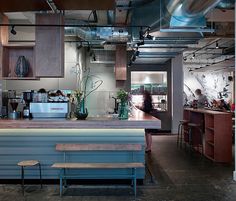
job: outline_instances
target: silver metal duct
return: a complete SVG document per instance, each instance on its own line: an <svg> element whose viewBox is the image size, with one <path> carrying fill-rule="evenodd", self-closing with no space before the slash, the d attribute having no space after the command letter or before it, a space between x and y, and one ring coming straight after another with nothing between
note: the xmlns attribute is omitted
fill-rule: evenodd
<svg viewBox="0 0 236 201"><path fill-rule="evenodd" d="M234 9L235 7L235 0L222 0L217 6L217 8L222 9Z"/></svg>
<svg viewBox="0 0 236 201"><path fill-rule="evenodd" d="M204 16L212 9L218 5L216 4L219 4L221 0L197 0L199 1L193 0L168 0L166 6L166 7L171 16L170 23L169 27L205 27L206 25L206 21Z"/></svg>
<svg viewBox="0 0 236 201"><path fill-rule="evenodd" d="M141 8L137 8L133 10L132 24L143 24L151 26L151 31L159 31L160 27L163 28L169 27L190 28L201 28L206 27L206 22L205 15L212 9L218 5L221 0L164 0L160 1L157 0ZM136 37L138 36L138 33L135 33ZM139 32L137 30L133 32Z"/></svg>

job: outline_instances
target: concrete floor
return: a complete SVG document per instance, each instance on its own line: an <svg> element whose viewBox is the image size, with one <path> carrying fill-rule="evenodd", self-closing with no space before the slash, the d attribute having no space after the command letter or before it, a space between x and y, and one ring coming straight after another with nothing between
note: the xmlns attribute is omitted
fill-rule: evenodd
<svg viewBox="0 0 236 201"><path fill-rule="evenodd" d="M217 164L203 158L198 154L190 154L182 149L178 149L176 146L176 136L153 136L153 150L151 154L147 155L148 166L152 176L147 172L147 177L143 185L138 186L138 195L136 199L138 201L222 201L236 201L236 183L232 179L232 173L234 170L234 164ZM131 190L125 186L100 186L83 186L79 189L73 188L67 190L64 197L60 198L58 194L59 190L57 185L44 185L42 190L36 185L27 186L25 196L23 197L20 189L20 185L0 185L0 201L59 201L61 200L68 201L127 201L134 200Z"/></svg>

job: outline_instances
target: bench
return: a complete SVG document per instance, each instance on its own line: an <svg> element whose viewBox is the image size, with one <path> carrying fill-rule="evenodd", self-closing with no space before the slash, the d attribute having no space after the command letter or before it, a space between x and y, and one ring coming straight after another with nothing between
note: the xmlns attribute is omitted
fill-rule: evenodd
<svg viewBox="0 0 236 201"><path fill-rule="evenodd" d="M85 175L80 175L76 176L72 175L68 175L66 172L67 169L130 169L132 170L130 175L112 175L112 179L131 179L134 193L136 198L136 168L144 168L144 164L139 162L135 162L113 163L90 163L66 162L66 153L69 152L97 151L98 152L110 151L114 152L123 151L132 152L132 159L134 159L133 155L134 153L142 150L142 144L56 144L56 150L59 151L64 152L64 163L54 163L51 168L56 168L61 170L59 175L60 183L60 197L63 193L63 188L67 186L66 179L71 178L79 178L84 179L89 178ZM101 179L111 179L109 176L103 175L102 174Z"/></svg>

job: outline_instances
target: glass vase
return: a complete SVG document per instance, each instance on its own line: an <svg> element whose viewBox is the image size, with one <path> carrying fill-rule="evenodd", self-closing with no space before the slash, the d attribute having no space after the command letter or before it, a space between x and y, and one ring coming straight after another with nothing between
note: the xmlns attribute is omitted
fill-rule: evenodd
<svg viewBox="0 0 236 201"><path fill-rule="evenodd" d="M118 115L119 113L118 117L120 120L124 120L128 119L128 115L129 111L128 104L127 102L122 102L119 104L118 111Z"/></svg>
<svg viewBox="0 0 236 201"><path fill-rule="evenodd" d="M76 106L76 109L74 113L77 119L80 120L85 120L87 118L88 114L87 108L85 108L85 100L84 98L79 102L78 103Z"/></svg>

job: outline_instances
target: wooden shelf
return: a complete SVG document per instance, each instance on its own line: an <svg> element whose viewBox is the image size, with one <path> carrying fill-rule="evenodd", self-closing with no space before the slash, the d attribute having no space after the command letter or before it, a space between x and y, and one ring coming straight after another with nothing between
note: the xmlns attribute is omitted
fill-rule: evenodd
<svg viewBox="0 0 236 201"><path fill-rule="evenodd" d="M214 160L213 155L206 155L205 153L205 157L213 161L215 161L215 158Z"/></svg>
<svg viewBox="0 0 236 201"><path fill-rule="evenodd" d="M204 128L214 131L214 128L212 127L207 127L207 126Z"/></svg>
<svg viewBox="0 0 236 201"><path fill-rule="evenodd" d="M40 78L36 77L2 77L3 80L40 80Z"/></svg>
<svg viewBox="0 0 236 201"><path fill-rule="evenodd" d="M212 141L207 141L205 142L212 146L214 146L214 142Z"/></svg>
<svg viewBox="0 0 236 201"><path fill-rule="evenodd" d="M21 45L6 45L2 47L2 60L1 58L2 66L2 76L1 74L2 79L11 80L29 80L38 79L35 77L34 58L34 46L32 45L23 46ZM29 64L29 71L27 76L25 77L18 77L15 72L15 67L19 56L25 56L25 57Z"/></svg>

